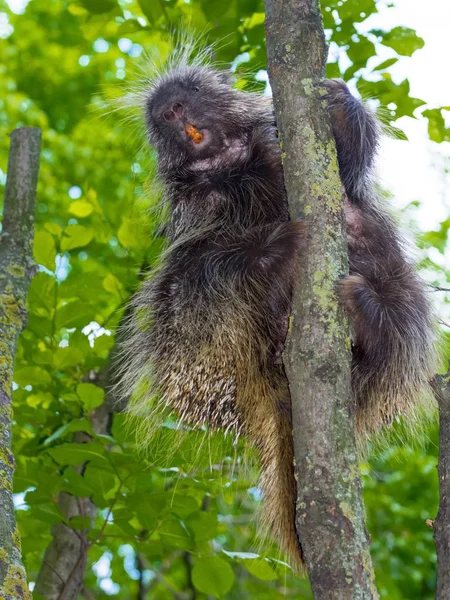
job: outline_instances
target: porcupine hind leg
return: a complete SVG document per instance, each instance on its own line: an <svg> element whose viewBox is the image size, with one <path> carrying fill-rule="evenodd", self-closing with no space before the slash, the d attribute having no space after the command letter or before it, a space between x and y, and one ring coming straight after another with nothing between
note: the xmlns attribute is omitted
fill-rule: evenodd
<svg viewBox="0 0 450 600"><path fill-rule="evenodd" d="M378 264L379 269L369 271L362 268L341 282L341 296L351 318L353 334L353 355L352 384L357 402L357 427L361 434L390 423L397 414L411 414L421 395L428 387L428 381L432 373L432 341L431 316L423 285L408 264L397 259L383 270L384 265Z"/></svg>
<svg viewBox="0 0 450 600"><path fill-rule="evenodd" d="M331 116L336 143L341 177L346 191L345 206L349 250L350 276L340 282L341 297L351 318L353 338L353 358L352 383L358 407L356 418L361 438L367 432L391 421L397 414L411 412L425 387L432 370L432 334L430 309L424 286L405 257L396 227L384 212L373 189L371 170L378 145L380 128L375 117L356 99L352 96L344 82L337 80L326 81L328 108Z"/></svg>

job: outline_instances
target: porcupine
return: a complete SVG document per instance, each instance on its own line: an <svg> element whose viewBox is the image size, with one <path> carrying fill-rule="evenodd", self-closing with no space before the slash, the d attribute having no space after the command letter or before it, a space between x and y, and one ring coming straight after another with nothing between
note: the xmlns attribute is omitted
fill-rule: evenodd
<svg viewBox="0 0 450 600"><path fill-rule="evenodd" d="M259 454L264 505L263 524L291 560L301 565L301 549L294 526L296 487L293 469L293 449L289 389L280 357L286 335L291 295L302 253L308 252L305 221L290 222L272 102L265 96L234 90L229 74L211 67L182 60L152 80L142 97L148 137L158 154L158 169L172 213L167 229L169 246L157 271L147 280L133 299L134 317L128 328L122 385L128 395L132 389L135 398L130 410L139 415L153 400L171 408L182 422L247 436ZM359 440L393 420L397 414L412 413L432 371L431 313L425 289L405 255L397 229L378 201L371 175L380 133L377 120L340 80L325 81L345 198L350 275L339 283L340 295L352 323L352 385L355 402L357 435Z"/></svg>

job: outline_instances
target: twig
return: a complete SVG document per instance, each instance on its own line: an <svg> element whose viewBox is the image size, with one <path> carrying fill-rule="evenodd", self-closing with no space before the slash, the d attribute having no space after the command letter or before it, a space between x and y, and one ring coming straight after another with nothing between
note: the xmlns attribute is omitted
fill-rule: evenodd
<svg viewBox="0 0 450 600"><path fill-rule="evenodd" d="M438 513L433 523L434 536L437 555L437 579L436 600L448 600L450 596L450 434L450 372L445 376L436 376L434 383L435 395L439 405L440 438L439 458L438 467L440 499Z"/></svg>

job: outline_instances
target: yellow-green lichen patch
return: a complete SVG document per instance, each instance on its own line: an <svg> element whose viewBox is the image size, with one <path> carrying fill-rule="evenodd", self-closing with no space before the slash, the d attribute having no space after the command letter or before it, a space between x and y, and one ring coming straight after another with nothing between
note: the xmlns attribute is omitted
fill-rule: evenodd
<svg viewBox="0 0 450 600"><path fill-rule="evenodd" d="M24 277L25 275L25 270L21 265L13 264L9 264L5 269L6 272L11 275L15 277Z"/></svg>
<svg viewBox="0 0 450 600"><path fill-rule="evenodd" d="M351 505L347 502L344 501L339 503L339 506L342 513L347 519L353 523L355 516L352 509Z"/></svg>
<svg viewBox="0 0 450 600"><path fill-rule="evenodd" d="M31 600L32 596L28 588L24 569L15 565L10 565L3 583L3 591L6 597L15 598L19 600Z"/></svg>
<svg viewBox="0 0 450 600"><path fill-rule="evenodd" d="M2 391L9 397L12 384L13 370L13 362L11 357L8 355L6 356L0 356L0 391Z"/></svg>
<svg viewBox="0 0 450 600"><path fill-rule="evenodd" d="M14 546L20 551L21 551L21 540L19 531L17 527L17 525L11 535Z"/></svg>
<svg viewBox="0 0 450 600"><path fill-rule="evenodd" d="M16 298L13 294L2 294L0 297L0 324L5 323L9 328L13 327L19 330L23 324L22 312L23 312L22 302Z"/></svg>
<svg viewBox="0 0 450 600"><path fill-rule="evenodd" d="M314 92L315 88L313 80L310 78L305 78L301 80L301 83L304 89L306 96L310 97L314 95Z"/></svg>
<svg viewBox="0 0 450 600"><path fill-rule="evenodd" d="M12 493L13 491L12 482L10 481L10 477L8 473L4 469L0 469L0 488Z"/></svg>
<svg viewBox="0 0 450 600"><path fill-rule="evenodd" d="M0 449L0 464L3 464L7 466L13 466L14 462L12 454L9 448L5 449L1 448L3 449Z"/></svg>
<svg viewBox="0 0 450 600"><path fill-rule="evenodd" d="M342 209L342 188L338 172L337 159L335 147L332 141L328 142L324 145L319 142L312 128L308 124L302 128L301 136L306 140L303 147L304 153L310 163L314 169L314 182L311 187L311 191L315 197L319 197L326 198L327 206L332 213L339 214Z"/></svg>
<svg viewBox="0 0 450 600"><path fill-rule="evenodd" d="M338 174L337 160L336 151L333 142L328 142L323 150L318 151L317 154L321 159L320 164L320 170L318 170L318 177L315 178L315 182L312 186L312 191L316 197L321 196L326 198L327 206L333 214L339 214L342 209L343 204L342 199L341 183Z"/></svg>

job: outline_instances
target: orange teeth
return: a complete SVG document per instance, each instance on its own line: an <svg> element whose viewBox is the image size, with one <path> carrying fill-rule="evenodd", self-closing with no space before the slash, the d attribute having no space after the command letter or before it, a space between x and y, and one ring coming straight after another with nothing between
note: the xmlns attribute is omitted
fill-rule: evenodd
<svg viewBox="0 0 450 600"><path fill-rule="evenodd" d="M191 137L196 144L200 143L204 138L204 135L197 130L194 126L189 123L187 123L185 127L185 130L187 134Z"/></svg>

